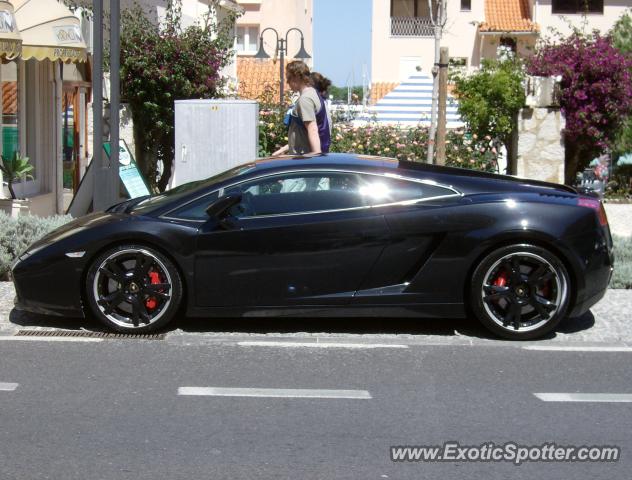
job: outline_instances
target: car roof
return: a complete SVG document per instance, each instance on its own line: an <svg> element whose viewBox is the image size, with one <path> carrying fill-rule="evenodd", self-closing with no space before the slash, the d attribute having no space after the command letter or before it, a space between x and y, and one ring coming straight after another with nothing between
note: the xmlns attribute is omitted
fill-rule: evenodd
<svg viewBox="0 0 632 480"><path fill-rule="evenodd" d="M261 158L237 167L243 171L234 177L221 180L208 179L197 182L197 187L174 197L150 210L158 215L173 208L172 204L179 202L185 203L201 196L201 192L239 180L245 181L258 176L296 168L315 169L332 169L389 172L406 177L424 178L457 188L464 194L486 192L511 189L516 190L530 190L535 186L571 193L576 193L572 188L560 185L474 170L436 165L385 157L346 153L329 153L323 154L289 155Z"/></svg>
<svg viewBox="0 0 632 480"><path fill-rule="evenodd" d="M394 158L351 153L317 153L319 154L288 155L260 158L248 164L252 168L247 172L248 176L257 176L268 170L272 171L298 167L305 168L323 168L356 169L366 170L375 169L386 171L391 170L395 173L416 177L420 175L458 175L468 177L473 177L498 179L507 177L475 170L436 165L418 161L399 160Z"/></svg>
<svg viewBox="0 0 632 480"><path fill-rule="evenodd" d="M372 168L384 170L392 169L394 173L414 177L426 177L430 179L451 183L457 182L461 183L468 182L472 185L478 182L485 182L488 187L490 180L507 185L512 184L514 189L520 186L543 187L549 189L554 189L575 194L575 190L571 187L538 180L524 178L472 169L430 164L420 161L399 160L395 158L347 153L331 153L327 154L309 154L301 156L289 156L269 157L256 160L253 164L255 168L252 173L256 175L267 169L281 169L291 167L296 167L298 161L305 167L317 168L321 167L356 168L368 169Z"/></svg>
<svg viewBox="0 0 632 480"><path fill-rule="evenodd" d="M279 169L291 167L295 167L299 164L306 167L356 167L391 168L395 169L399 167L399 161L393 158L374 156L345 153L330 153L324 154L320 153L318 154L292 155L287 155L261 158L254 161L253 164L258 172L270 169Z"/></svg>
<svg viewBox="0 0 632 480"><path fill-rule="evenodd" d="M249 165L253 168L248 172L248 176L257 176L267 170L280 170L297 167L297 165L307 168L329 168L334 167L342 169L367 169L391 170L395 173L405 176L439 178L446 180L446 175L455 180L454 176L473 179L506 181L520 183L525 180L504 175L477 170L431 164L420 161L399 160L395 158L349 153L332 153L324 154L289 155L263 158L256 160Z"/></svg>

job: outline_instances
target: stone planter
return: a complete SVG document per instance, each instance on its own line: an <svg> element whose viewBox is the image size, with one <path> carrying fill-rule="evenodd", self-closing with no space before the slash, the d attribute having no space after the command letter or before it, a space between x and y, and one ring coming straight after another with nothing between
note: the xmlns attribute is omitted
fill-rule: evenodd
<svg viewBox="0 0 632 480"><path fill-rule="evenodd" d="M30 200L26 199L0 199L0 211L4 211L8 216L15 218L19 216L28 215L30 212Z"/></svg>

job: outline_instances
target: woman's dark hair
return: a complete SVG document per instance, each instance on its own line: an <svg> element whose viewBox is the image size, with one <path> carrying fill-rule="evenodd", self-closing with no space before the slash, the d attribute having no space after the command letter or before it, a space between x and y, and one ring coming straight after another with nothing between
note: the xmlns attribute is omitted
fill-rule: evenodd
<svg viewBox="0 0 632 480"><path fill-rule="evenodd" d="M317 72L312 72L310 76L311 83L314 87L323 97L327 97L327 92L332 83L329 79L325 77L321 74Z"/></svg>

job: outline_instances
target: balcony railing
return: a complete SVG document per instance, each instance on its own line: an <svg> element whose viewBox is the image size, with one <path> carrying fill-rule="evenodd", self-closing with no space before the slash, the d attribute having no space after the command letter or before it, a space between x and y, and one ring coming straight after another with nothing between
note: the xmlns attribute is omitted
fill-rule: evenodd
<svg viewBox="0 0 632 480"><path fill-rule="evenodd" d="M430 37L434 36L434 27L430 18L422 17L391 17L391 36L400 37Z"/></svg>

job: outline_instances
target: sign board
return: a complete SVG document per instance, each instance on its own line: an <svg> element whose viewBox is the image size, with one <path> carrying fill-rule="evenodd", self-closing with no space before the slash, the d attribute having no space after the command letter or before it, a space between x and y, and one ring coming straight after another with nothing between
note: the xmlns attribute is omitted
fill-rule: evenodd
<svg viewBox="0 0 632 480"><path fill-rule="evenodd" d="M16 29L16 25L14 16L12 11L6 10L0 10L0 33L14 33Z"/></svg>
<svg viewBox="0 0 632 480"><path fill-rule="evenodd" d="M136 198L142 196L150 195L149 189L137 167L136 163L124 140L120 140L119 147L119 176L130 198ZM102 145L106 153L110 158L110 142L106 142Z"/></svg>

